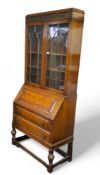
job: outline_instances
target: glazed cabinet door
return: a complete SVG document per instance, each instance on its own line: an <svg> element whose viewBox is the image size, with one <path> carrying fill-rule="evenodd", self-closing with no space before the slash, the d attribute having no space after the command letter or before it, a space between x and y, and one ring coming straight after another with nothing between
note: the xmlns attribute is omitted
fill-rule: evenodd
<svg viewBox="0 0 100 175"><path fill-rule="evenodd" d="M67 55L66 57L67 51L67 47L68 41L67 43L68 38L69 24L65 22L54 22L56 23L52 23L48 24L47 29L47 43L46 60L46 87L47 87L63 91L64 89L65 72L66 70L66 61Z"/></svg>
<svg viewBox="0 0 100 175"><path fill-rule="evenodd" d="M43 34L43 24L39 23L39 24L28 25L26 33L27 33L27 53L28 51L27 55L28 59L27 57L27 65L26 70L27 68L27 73L26 77L28 82L34 83L36 84L40 84L41 74L41 66L42 54L42 50Z"/></svg>
<svg viewBox="0 0 100 175"><path fill-rule="evenodd" d="M54 89L62 91L64 91L64 85L66 69L67 55L68 39L69 25L70 24L65 21L61 21L51 22L52 21L43 23L42 22L38 23L28 24L27 31L27 57L26 76L27 82L32 83L34 83L40 86Z"/></svg>

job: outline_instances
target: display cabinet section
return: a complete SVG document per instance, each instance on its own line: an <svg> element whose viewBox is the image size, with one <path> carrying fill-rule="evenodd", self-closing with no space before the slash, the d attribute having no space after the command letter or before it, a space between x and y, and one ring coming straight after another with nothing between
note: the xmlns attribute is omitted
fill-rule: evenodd
<svg viewBox="0 0 100 175"><path fill-rule="evenodd" d="M28 58L27 73L28 71L27 76L27 80L34 83L38 84L40 83L41 69L40 70L41 64L42 49L42 45L43 31L43 27L42 25L38 25L36 26L29 26L28 29Z"/></svg>

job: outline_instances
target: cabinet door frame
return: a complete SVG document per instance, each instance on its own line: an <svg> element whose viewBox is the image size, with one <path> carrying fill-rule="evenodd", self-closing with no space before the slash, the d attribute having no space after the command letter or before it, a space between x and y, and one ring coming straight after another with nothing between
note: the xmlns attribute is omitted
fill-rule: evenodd
<svg viewBox="0 0 100 175"><path fill-rule="evenodd" d="M27 67L28 69L28 48L29 44L28 33L28 28L31 26L35 27L33 26L39 26L39 25L43 26L43 33L44 31L44 22L29 22L31 23L26 23L25 32L25 73L24 80L25 78L25 83L30 84L35 86L39 86L40 88L41 84L41 77L43 75L40 75L40 83L38 84L37 84L33 82L31 82L27 80L28 71ZM43 54L43 41L44 43L43 39L43 35L42 37L42 49L41 53ZM41 67L41 74L42 72L42 66ZM42 62L42 59L43 55L42 55L41 60ZM42 65L42 63L40 64Z"/></svg>
<svg viewBox="0 0 100 175"><path fill-rule="evenodd" d="M66 55L66 67L65 71L64 86L64 90L62 91L57 89L51 88L46 86L46 59L47 45L47 39L48 41L47 34L47 30L49 25L52 24L61 24L65 23L68 24L68 25L70 29L70 21L72 20L68 19L62 19L58 20L54 20L46 21L45 24L45 30L46 34L45 38L46 42L45 40L46 44L45 52L44 55L44 59L43 57L45 65L44 66L44 76L43 74L44 79L44 83L42 87L44 88L44 87L51 90L55 91L59 92L58 91L62 94L64 94L65 90L66 75L67 73L68 59L68 57L69 53L68 55L69 49L68 50L69 44L69 31L68 34L68 40L67 38L68 42L68 45Z"/></svg>

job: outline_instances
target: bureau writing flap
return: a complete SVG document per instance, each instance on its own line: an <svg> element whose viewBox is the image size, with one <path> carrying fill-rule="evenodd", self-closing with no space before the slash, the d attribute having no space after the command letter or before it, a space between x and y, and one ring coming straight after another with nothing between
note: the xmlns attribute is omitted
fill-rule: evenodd
<svg viewBox="0 0 100 175"><path fill-rule="evenodd" d="M57 113L61 107L64 97L63 95L56 93L51 93L51 91L47 89L42 89L41 91L41 89L37 87L32 88L32 89L30 88L26 85L23 86L23 87L16 98L14 102L15 103L29 110L48 118L52 120L54 119Z"/></svg>

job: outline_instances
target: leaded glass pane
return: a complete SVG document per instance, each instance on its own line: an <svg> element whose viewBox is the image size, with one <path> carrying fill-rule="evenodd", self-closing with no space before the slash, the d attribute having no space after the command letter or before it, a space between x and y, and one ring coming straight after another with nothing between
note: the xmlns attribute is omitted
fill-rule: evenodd
<svg viewBox="0 0 100 175"><path fill-rule="evenodd" d="M35 26L30 26L28 29L28 37L29 41L28 52L28 69L27 67L28 71L27 80L34 83L38 84L40 83L41 69L41 65L42 49L42 42L43 30L43 26L39 25Z"/></svg>

